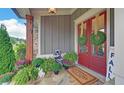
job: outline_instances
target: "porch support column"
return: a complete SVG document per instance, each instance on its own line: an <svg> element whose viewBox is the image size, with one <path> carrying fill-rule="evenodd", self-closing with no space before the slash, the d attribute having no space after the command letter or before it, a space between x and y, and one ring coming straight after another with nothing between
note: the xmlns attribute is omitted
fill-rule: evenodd
<svg viewBox="0 0 124 93"><path fill-rule="evenodd" d="M29 15L26 15L26 22L27 20L26 27L26 63L31 63L33 56L33 16Z"/></svg>

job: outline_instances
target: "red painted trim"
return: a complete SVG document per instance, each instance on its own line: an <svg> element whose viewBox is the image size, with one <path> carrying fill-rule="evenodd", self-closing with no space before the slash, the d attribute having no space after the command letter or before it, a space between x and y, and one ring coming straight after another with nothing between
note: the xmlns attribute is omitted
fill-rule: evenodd
<svg viewBox="0 0 124 93"><path fill-rule="evenodd" d="M26 29L26 37L27 35L26 40L26 62L29 63L32 61L33 55L33 17L34 16L26 15L26 22L27 20Z"/></svg>

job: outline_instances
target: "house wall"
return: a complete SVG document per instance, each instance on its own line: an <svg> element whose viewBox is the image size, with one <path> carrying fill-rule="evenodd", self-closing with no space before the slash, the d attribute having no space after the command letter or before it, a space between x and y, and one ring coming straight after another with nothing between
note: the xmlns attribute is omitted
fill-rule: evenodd
<svg viewBox="0 0 124 93"><path fill-rule="evenodd" d="M62 52L69 50L67 51L74 51L75 50L74 41L74 20L80 16L84 13L90 9L88 8L79 8L75 10L72 14L71 16L70 14L71 21L69 18L71 25L70 23L70 27L69 25L70 29L69 33L65 32L68 34L65 34L66 40L65 40L65 37L64 40L66 41L66 44L64 43L61 47L61 45L59 46L63 49L62 50L65 48L66 49ZM45 43L43 38L44 36L42 31L42 39L38 40L38 38L39 38L41 33L39 32L42 28L43 31L44 28L41 27L40 21L39 21L35 22L35 24L36 26L36 23L39 23L37 25L40 25L38 27L38 31L34 31L33 41L34 40L33 42L36 42L34 44L33 51L34 57L38 56L36 57L41 57L42 52L44 55L45 53L46 52L42 49L45 47L43 43ZM43 21L41 20L45 18L41 17L39 16L41 15L34 15L36 16L34 21L39 20ZM65 21L65 24L69 22L66 20L68 20L67 18ZM57 34L57 35L55 35L57 38L58 33L56 30ZM51 52L55 49L53 48L52 48ZM55 41L58 41L58 39L55 39ZM56 47L59 45L55 44ZM51 23L56 23L54 21ZM62 48L63 45L66 46ZM66 27L68 26L66 25L65 25ZM39 43L42 42L42 44ZM63 33L62 30L61 32ZM48 37L47 39L49 40ZM47 46L49 47L48 44ZM57 27L56 29L58 29ZM60 36L62 36L61 34ZM59 32L60 34L60 31ZM62 41L62 38L61 39Z"/></svg>
<svg viewBox="0 0 124 93"><path fill-rule="evenodd" d="M69 15L54 15L52 16L42 16L41 19L40 40L40 50L41 48L40 53L41 55L48 54L53 54L55 50L55 49L59 49L63 52L62 53L70 51L72 46L71 47L71 42L73 42L73 41L70 37L71 33L70 35L71 27L71 16Z"/></svg>
<svg viewBox="0 0 124 93"><path fill-rule="evenodd" d="M115 16L114 18L115 20L115 54L116 52L115 57L115 84L124 84L124 45L123 41L124 33L124 9L122 8L115 8L115 14L114 12Z"/></svg>
<svg viewBox="0 0 124 93"><path fill-rule="evenodd" d="M34 41L33 46L33 57L39 56L42 54L39 52L42 52L42 50L37 48L41 47L45 47L43 45L41 46L40 42L42 42L37 39L40 37L40 32L38 32L42 29L40 29L41 27L41 23L40 25L41 21L39 21L43 19L39 16L41 15L34 15L34 24L33 39L33 43ZM72 14L73 15L69 15L71 16L71 21L70 19L71 24L69 34L69 36L67 37L71 38L67 40L71 41L66 45L69 46L69 50L72 51L76 50L75 49L75 38L74 40L75 36L75 34L74 36L75 32L74 29L75 31L74 24L74 20L78 18L78 17L82 15L90 9L88 8L79 8L75 10Z"/></svg>

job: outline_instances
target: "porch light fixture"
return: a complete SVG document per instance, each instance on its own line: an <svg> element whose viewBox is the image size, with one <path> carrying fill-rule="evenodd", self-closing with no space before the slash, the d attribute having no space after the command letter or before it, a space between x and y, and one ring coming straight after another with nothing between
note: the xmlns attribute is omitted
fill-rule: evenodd
<svg viewBox="0 0 124 93"><path fill-rule="evenodd" d="M48 11L49 14L56 14L56 9L54 8L49 8Z"/></svg>

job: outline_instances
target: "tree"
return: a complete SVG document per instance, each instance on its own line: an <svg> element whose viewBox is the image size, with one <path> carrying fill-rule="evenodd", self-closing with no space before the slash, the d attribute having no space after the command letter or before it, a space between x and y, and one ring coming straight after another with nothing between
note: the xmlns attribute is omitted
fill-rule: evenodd
<svg viewBox="0 0 124 93"><path fill-rule="evenodd" d="M15 68L15 62L16 62L14 53L12 45L10 41L10 38L8 34L5 26L3 25L1 25L0 28L0 75L5 73L13 71Z"/></svg>
<svg viewBox="0 0 124 93"><path fill-rule="evenodd" d="M19 60L24 60L25 59L26 51L26 47L25 43L18 43L20 44L16 44L15 49L15 54L17 62Z"/></svg>

